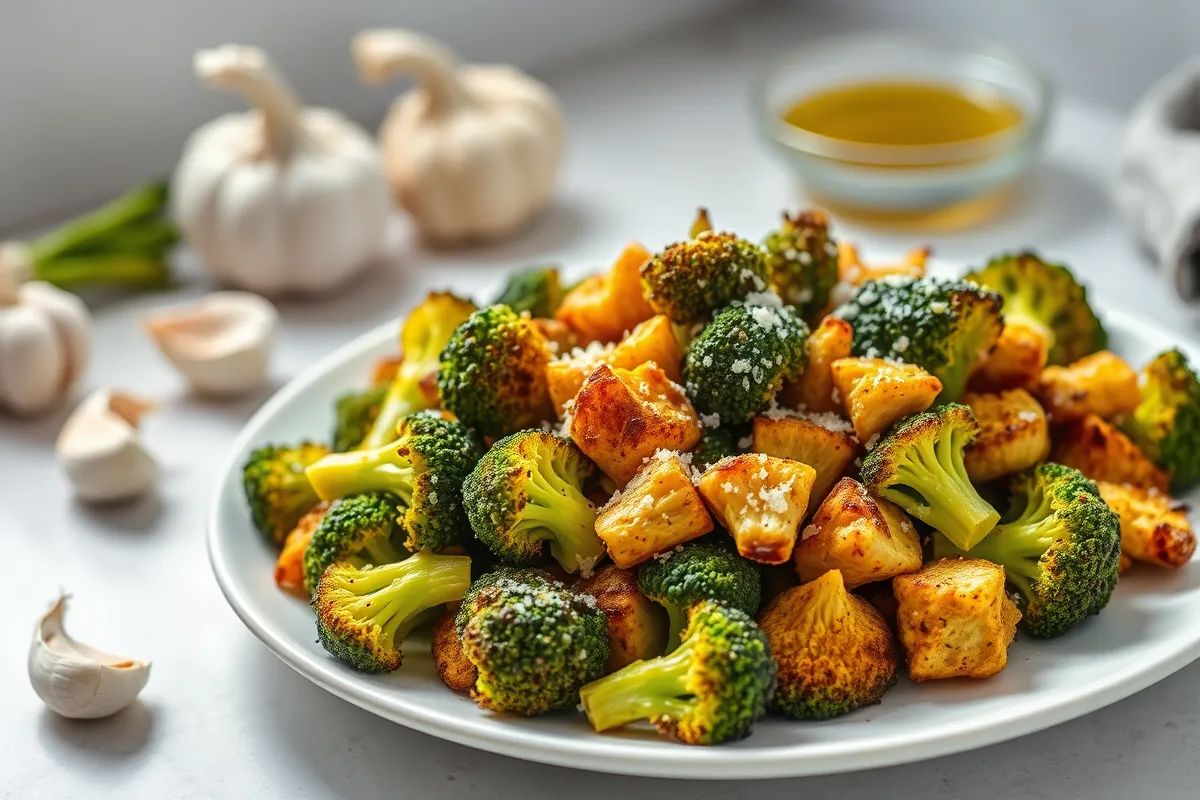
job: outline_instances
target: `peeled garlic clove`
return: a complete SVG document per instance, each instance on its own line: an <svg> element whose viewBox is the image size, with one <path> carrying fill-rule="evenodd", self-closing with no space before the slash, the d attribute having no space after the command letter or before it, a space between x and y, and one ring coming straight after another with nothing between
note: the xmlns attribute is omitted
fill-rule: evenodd
<svg viewBox="0 0 1200 800"><path fill-rule="evenodd" d="M50 709L63 716L78 719L94 719L112 715L131 704L148 682L151 663L112 655L74 641L66 634L63 621L67 598L61 594L54 605L39 621L35 628L28 659L28 673L34 690Z"/></svg>
<svg viewBox="0 0 1200 800"><path fill-rule="evenodd" d="M271 303L258 295L248 292L226 291L212 293L192 304L158 311L144 320L144 327L162 353L185 377L194 390L203 394L229 396L241 394L259 387L266 381L271 353L278 325L278 312Z"/></svg>
<svg viewBox="0 0 1200 800"><path fill-rule="evenodd" d="M132 498L143 493L152 486L157 475L157 465L144 447L138 435L138 424L142 415L153 408L152 404L123 393L106 390L98 390L81 402L65 423L58 437L57 452L60 463L81 499L100 502Z"/></svg>

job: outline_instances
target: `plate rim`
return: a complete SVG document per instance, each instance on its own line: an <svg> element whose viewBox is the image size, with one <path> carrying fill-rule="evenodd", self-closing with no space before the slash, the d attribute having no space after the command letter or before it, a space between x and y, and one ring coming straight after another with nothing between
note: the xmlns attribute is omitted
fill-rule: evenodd
<svg viewBox="0 0 1200 800"><path fill-rule="evenodd" d="M841 773L914 762L976 749L1050 728L1122 700L1165 678L1200 657L1200 636L1177 644L1151 664L1108 673L1104 679L1067 694L1065 699L1039 711L996 721L990 713L980 721L955 721L953 734L936 727L883 747L869 746L869 741L828 743L816 741L760 749L680 748L669 756L656 748L645 748L636 740L597 736L593 739L549 739L541 732L530 733L518 727L485 727L407 702L401 694L382 702L371 687L354 674L339 672L333 664L319 663L256 617L233 574L220 534L221 510L230 473L240 469L240 461L260 429L282 408L336 367L394 338L399 320L392 320L361 334L310 365L284 385L254 413L237 434L218 471L218 481L207 509L206 552L219 589L238 618L279 660L321 688L365 710L415 730L466 746L528 761L613 774L669 778L712 779L782 778ZM1096 303L1101 318L1124 330L1142 330L1198 354L1200 347L1134 314Z"/></svg>

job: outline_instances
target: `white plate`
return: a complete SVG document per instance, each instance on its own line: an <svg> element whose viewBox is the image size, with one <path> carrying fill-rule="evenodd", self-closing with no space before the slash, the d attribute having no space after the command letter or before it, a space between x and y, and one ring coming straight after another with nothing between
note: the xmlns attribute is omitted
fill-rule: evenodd
<svg viewBox="0 0 1200 800"><path fill-rule="evenodd" d="M238 438L223 473L211 511L208 540L211 563L223 593L245 624L283 661L321 687L369 711L431 735L502 754L546 763L615 773L688 778L746 778L796 776L853 770L912 761L975 748L1043 729L1117 701L1169 675L1200 655L1200 565L1194 563L1177 572L1140 568L1122 580L1108 609L1062 638L1047 642L1019 636L1003 674L985 681L951 680L918 686L903 678L878 705L821 723L799 723L770 718L763 720L747 740L716 747L688 747L660 739L647 726L604 735L593 733L582 714L567 710L531 720L488 713L444 688L433 670L427 639L406 644L404 667L389 676L363 676L328 656L316 641L313 618L306 604L277 590L271 577L274 554L251 527L240 487L240 470L248 451L261 444L329 436L333 401L343 391L363 385L374 357L394 351L396 324L388 324L347 345L286 386L255 415ZM1124 313L1105 312L1112 348L1138 366L1163 349L1179 344L1176 338ZM1189 357L1200 362L1200 348L1188 346Z"/></svg>

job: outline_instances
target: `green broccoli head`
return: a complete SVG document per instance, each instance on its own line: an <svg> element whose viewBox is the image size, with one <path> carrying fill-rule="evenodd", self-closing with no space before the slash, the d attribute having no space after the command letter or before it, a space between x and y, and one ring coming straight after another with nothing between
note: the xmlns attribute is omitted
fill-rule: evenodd
<svg viewBox="0 0 1200 800"><path fill-rule="evenodd" d="M507 306L519 314L525 312L536 318L551 318L557 310L564 294L557 268L550 266L533 266L510 272L505 284L493 303Z"/></svg>
<svg viewBox="0 0 1200 800"><path fill-rule="evenodd" d="M316 612L318 639L328 652L358 670L370 673L394 671L402 665L401 644L410 631L423 621L432 618L443 604L458 601L470 586L471 561L468 557L419 553L401 561L380 566L361 567L343 560L332 564L322 574L312 602Z"/></svg>
<svg viewBox="0 0 1200 800"><path fill-rule="evenodd" d="M437 406L437 394L434 380L439 368L441 353L457 328L475 309L474 304L447 292L433 292L413 310L403 324L400 333L401 362L386 392L370 430L362 443L362 448L371 449L380 447L396 439L396 426L403 417Z"/></svg>
<svg viewBox="0 0 1200 800"><path fill-rule="evenodd" d="M990 352L1002 330L1002 300L999 294L968 282L929 277L917 279L894 275L878 280L867 281L852 299L834 311L834 315L851 323L854 330L853 351L856 356L875 358L892 358L921 366L942 381L943 389L938 399L942 402L958 400L964 390L972 368Z"/></svg>
<svg viewBox="0 0 1200 800"><path fill-rule="evenodd" d="M591 595L580 593L536 569L501 568L474 581L464 598L455 621L465 656L477 667L478 677L472 696L484 708L530 716L577 704L580 687L604 673L609 653L606 618Z"/></svg>
<svg viewBox="0 0 1200 800"><path fill-rule="evenodd" d="M769 281L773 289L809 324L817 323L829 303L830 295L839 278L838 252L836 244L829 235L828 218L823 212L813 210L799 213L794 217L784 213L782 227L767 236L763 246L767 253Z"/></svg>
<svg viewBox="0 0 1200 800"><path fill-rule="evenodd" d="M1106 606L1116 585L1121 536L1119 519L1100 496L1095 484L1076 469L1053 463L1043 463L1014 477L1012 484L1013 495L1004 521L966 554L1002 565L1008 582L1019 591L1023 615L1021 624L1031 635L1047 638L1059 636ZM934 544L937 558L964 552L943 536L936 536Z"/></svg>
<svg viewBox="0 0 1200 800"><path fill-rule="evenodd" d="M707 321L715 311L752 293L766 291L768 271L764 252L755 244L729 233L712 233L706 213L703 209L692 231L692 239L672 244L640 266L643 291L649 304L657 313L667 315L676 323L688 324Z"/></svg>
<svg viewBox="0 0 1200 800"><path fill-rule="evenodd" d="M1107 333L1088 301L1086 288L1077 281L1071 271L1064 265L1045 262L1032 252L997 256L981 269L970 272L965 279L998 293L1004 298L1004 318L1047 329L1052 334L1048 360L1049 364L1067 364L1107 347Z"/></svg>
<svg viewBox="0 0 1200 800"><path fill-rule="evenodd" d="M409 555L402 545L403 536L398 534L397 521L404 512L404 508L393 495L382 493L369 493L334 501L314 531L303 558L305 588L311 593L315 590L322 574L329 565L342 561L358 566L387 564L404 559Z"/></svg>
<svg viewBox="0 0 1200 800"><path fill-rule="evenodd" d="M480 460L463 484L463 498L468 519L477 538L502 560L515 564L528 564L540 559L546 542L552 555L566 571L588 573L605 552L605 546L594 531L596 508L583 494L583 483L593 473L593 465L573 443L540 429L518 431L496 442Z"/></svg>
<svg viewBox="0 0 1200 800"><path fill-rule="evenodd" d="M767 640L749 615L719 603L705 601L690 607L683 643L669 655L635 663L583 687L579 695L593 728L600 732L644 718L654 723L660 732L688 744L716 744L745 737L764 712L775 688L776 668Z"/></svg>
<svg viewBox="0 0 1200 800"><path fill-rule="evenodd" d="M307 467L329 454L329 448L321 444L305 442L296 445L270 445L253 450L243 468L243 487L255 528L273 544L281 545L302 516L320 501L316 491L311 487L305 473Z"/></svg>
<svg viewBox="0 0 1200 800"><path fill-rule="evenodd" d="M431 410L404 417L397 427L399 438L383 447L328 455L307 469L308 478L320 499L329 500L367 493L385 492L395 496L403 507L397 523L406 534L405 546L412 551L435 550L460 542L467 523L462 507L462 482L480 457L480 449L472 433L461 424Z"/></svg>
<svg viewBox="0 0 1200 800"><path fill-rule="evenodd" d="M455 332L442 353L437 385L444 407L452 412L467 426L486 436L499 436L538 424L554 417L546 375L549 353L545 340L529 317L520 315L507 306L493 305L473 313Z"/></svg>
<svg viewBox="0 0 1200 800"><path fill-rule="evenodd" d="M1160 467L1169 472L1174 490L1185 491L1200 479L1200 381L1183 353L1176 348L1157 355L1144 369L1141 378L1141 401L1133 413L1123 421L1122 428L1139 447Z"/></svg>
<svg viewBox="0 0 1200 800"><path fill-rule="evenodd" d="M757 413L770 404L786 379L794 378L804 367L808 327L790 307L782 306L736 304L722 310L687 346L684 364L685 391L701 414L718 414L722 425L748 422Z"/></svg>
<svg viewBox="0 0 1200 800"><path fill-rule="evenodd" d="M362 391L347 393L338 398L335 404L336 421L332 439L333 443L332 452L343 452L357 448L367 437L384 403L389 388L385 385L369 388Z"/></svg>
<svg viewBox="0 0 1200 800"><path fill-rule="evenodd" d="M980 429L970 407L949 403L909 417L896 424L862 461L861 479L868 489L899 505L910 514L941 532L963 550L969 550L994 528L999 518L998 512L979 495L968 477L963 460L964 449L975 440Z"/></svg>
<svg viewBox="0 0 1200 800"><path fill-rule="evenodd" d="M693 458L692 463L696 468L703 472L723 458L742 454L746 450L739 444L750 436L749 426L739 425L726 425L722 424L719 428L706 428L701 440L692 451Z"/></svg>
<svg viewBox="0 0 1200 800"><path fill-rule="evenodd" d="M716 601L751 616L756 613L761 599L761 577L757 567L731 550L710 543L688 543L642 564L638 570L638 585L643 594L665 607L669 618L668 652L679 644L687 619L688 608L706 599Z"/></svg>

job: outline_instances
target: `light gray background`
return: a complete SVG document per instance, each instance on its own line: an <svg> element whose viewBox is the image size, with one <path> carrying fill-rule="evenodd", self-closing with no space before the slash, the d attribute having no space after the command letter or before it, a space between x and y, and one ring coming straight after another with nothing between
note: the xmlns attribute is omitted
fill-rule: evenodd
<svg viewBox="0 0 1200 800"><path fill-rule="evenodd" d="M221 406L190 399L136 329L139 312L210 288L190 274L185 286L165 297L95 298L97 354L85 387L122 386L159 399L162 410L146 420L146 440L164 466L159 492L128 508L92 509L73 503L49 452L63 414L26 424L0 419L0 532L6 552L5 613L0 616L0 797L49 798L118 794L134 797L603 797L658 798L678 792L699 798L1061 798L1195 798L1200 748L1200 664L1094 715L1013 742L920 764L819 779L729 784L688 784L603 776L529 764L447 744L378 719L316 688L281 664L244 629L222 600L208 570L202 541L206 506L229 441L263 397ZM545 74L564 98L572 134L570 153L555 205L540 221L512 242L487 250L429 254L398 223L395 262L324 304L286 303L275 377L281 383L343 342L404 310L427 288L449 285L487 295L505 267L551 256L576 271L609 261L622 242L635 237L654 247L679 235L698 201L707 204L720 224L750 234L762 231L782 208L800 203L795 186L758 146L745 103L747 81L762 60L807 36L864 19L862 10L817 12L809 4L795 9L756 9L753 20L725 16L605 49L565 63L569 51L547 52ZM1073 89L1053 127L1045 162L1006 215L970 233L924 236L873 233L843 224L841 235L862 242L867 255L896 256L916 240L934 243L938 270L954 271L1002 248L1034 245L1077 266L1100 295L1192 337L1191 324L1115 220L1105 193L1120 132L1120 111L1137 93L1128 72L1166 59L1180 3L1140 3L1158 21L1130 20L1124 32L1154 30L1156 38L1118 45L1116 3L1100 3L1114 22L1084 35L1053 35L1060 14L1083 12L1084 2L1056 3L1053 15L1025 2L1009 2L988 21L975 16L963 23L1002 38L1042 36L1053 43L1054 72ZM70 724L46 712L26 684L24 658L32 623L61 585L77 596L68 624L83 641L156 661L142 703L107 722ZM30 139L3 139L0 196L15 209L9 170L37 158L47 165L79 153L72 141L83 123L59 107L72 124ZM133 177L100 162L76 188L67 170L53 179L84 198L110 181L119 186ZM196 93L156 124L166 140L223 105L195 107ZM142 147L168 162L174 146L146 129ZM99 26L97 11L87 38L106 41L119 25ZM287 39L260 21L254 40ZM601 16L593 10L578 18L590 36ZM136 148L107 156L139 166ZM7 70L0 92L25 91ZM0 136L13 136L12 117L0 118ZM310 15L289 25L318 31ZM141 106L159 112L159 98L149 94ZM303 50L295 50L287 66L306 64ZM201 14L178 27L214 24ZM125 146L114 133L95 144ZM5 23L4 44L21 41ZM446 1L437 12L464 6Z"/></svg>

